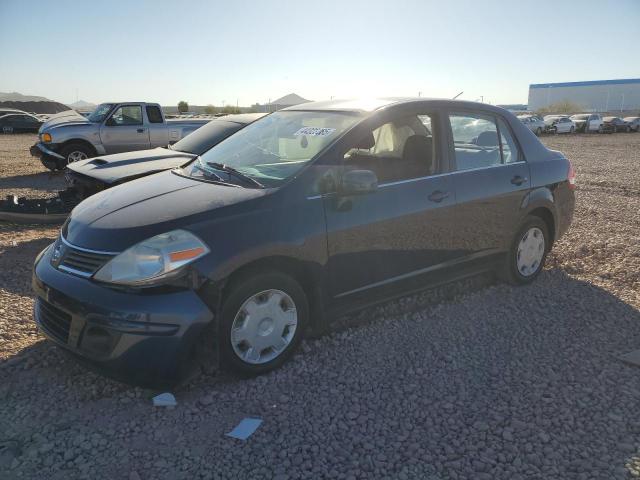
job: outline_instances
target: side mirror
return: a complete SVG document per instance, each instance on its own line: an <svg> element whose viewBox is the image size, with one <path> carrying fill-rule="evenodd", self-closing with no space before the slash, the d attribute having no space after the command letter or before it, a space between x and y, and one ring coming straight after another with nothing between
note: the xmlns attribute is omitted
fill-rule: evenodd
<svg viewBox="0 0 640 480"><path fill-rule="evenodd" d="M357 195L373 193L377 190L378 184L378 179L374 172L369 170L348 170L342 177L339 188L339 194L344 195Z"/></svg>

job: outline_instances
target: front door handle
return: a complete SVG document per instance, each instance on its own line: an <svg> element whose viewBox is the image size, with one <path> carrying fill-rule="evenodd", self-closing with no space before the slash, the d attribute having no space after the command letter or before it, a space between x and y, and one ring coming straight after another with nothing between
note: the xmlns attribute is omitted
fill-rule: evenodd
<svg viewBox="0 0 640 480"><path fill-rule="evenodd" d="M145 129L143 128L138 128L137 131L139 133L144 133Z"/></svg>
<svg viewBox="0 0 640 480"><path fill-rule="evenodd" d="M528 178L517 175L511 179L511 183L515 185L519 186L526 182Z"/></svg>
<svg viewBox="0 0 640 480"><path fill-rule="evenodd" d="M434 202L438 202L438 203L449 197L449 192L443 192L439 190L435 190L437 191L432 192L428 197L429 200Z"/></svg>

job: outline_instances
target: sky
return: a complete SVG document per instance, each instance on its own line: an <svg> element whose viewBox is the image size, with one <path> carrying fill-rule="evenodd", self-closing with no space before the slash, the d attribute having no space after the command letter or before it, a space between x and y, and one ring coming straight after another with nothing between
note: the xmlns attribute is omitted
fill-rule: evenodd
<svg viewBox="0 0 640 480"><path fill-rule="evenodd" d="M60 102L146 101L172 105L183 99L193 105L265 103L292 92L312 100L358 97L393 96L453 97L462 91L460 98L499 104L527 102L528 84L640 77L640 0L563 0L559 2L504 0L387 0L314 0L232 0L220 1L172 0L166 1L0 0L0 91L44 96Z"/></svg>

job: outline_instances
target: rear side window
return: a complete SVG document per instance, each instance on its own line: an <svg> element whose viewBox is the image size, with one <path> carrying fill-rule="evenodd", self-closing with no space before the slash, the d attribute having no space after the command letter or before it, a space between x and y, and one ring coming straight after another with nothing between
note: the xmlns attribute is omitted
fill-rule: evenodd
<svg viewBox="0 0 640 480"><path fill-rule="evenodd" d="M455 113L449 115L450 124L453 138L456 166L456 170L466 170L502 164L497 126L493 117L479 114L459 114Z"/></svg>
<svg viewBox="0 0 640 480"><path fill-rule="evenodd" d="M460 171L495 166L519 161L523 159L521 152L506 122L490 115L470 113L451 113L449 117L453 139L456 164L456 170Z"/></svg>
<svg viewBox="0 0 640 480"><path fill-rule="evenodd" d="M150 123L162 123L163 121L162 115L159 107L157 106L146 106L146 111L148 119Z"/></svg>
<svg viewBox="0 0 640 480"><path fill-rule="evenodd" d="M498 125L500 133L503 162L506 164L524 160L524 158L516 142L510 129L504 120L498 118Z"/></svg>

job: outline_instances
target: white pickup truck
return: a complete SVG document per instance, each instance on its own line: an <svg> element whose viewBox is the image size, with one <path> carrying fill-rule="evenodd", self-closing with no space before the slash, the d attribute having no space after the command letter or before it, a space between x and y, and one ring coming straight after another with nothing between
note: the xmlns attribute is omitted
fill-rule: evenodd
<svg viewBox="0 0 640 480"><path fill-rule="evenodd" d="M166 120L159 104L140 102L124 102L120 103L104 103L98 106L88 119L72 111L56 115L43 124L39 131L39 142L32 146L30 151L32 155L39 157L44 166L52 170L62 170L69 163L101 155L146 149L173 144L209 121L208 119Z"/></svg>

